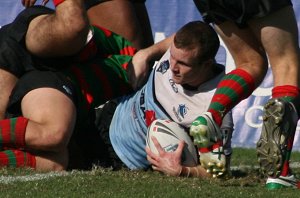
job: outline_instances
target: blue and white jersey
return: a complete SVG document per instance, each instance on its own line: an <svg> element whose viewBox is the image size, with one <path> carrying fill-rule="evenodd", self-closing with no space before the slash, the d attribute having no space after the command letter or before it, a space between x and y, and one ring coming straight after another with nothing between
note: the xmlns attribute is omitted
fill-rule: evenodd
<svg viewBox="0 0 300 198"><path fill-rule="evenodd" d="M145 152L147 127L145 120L145 111L150 110L154 111L157 119L170 119L184 126L189 127L192 121L200 114L207 110L212 97L219 82L226 73L222 72L218 76L199 86L197 90L190 91L185 89L180 85L175 83L172 79L172 73L170 69L169 60L170 54L168 50L161 59L154 67L146 84L138 91L133 95L122 97L120 102L115 111L110 127L110 139L115 151L121 160L131 169L144 169L149 167Z"/></svg>

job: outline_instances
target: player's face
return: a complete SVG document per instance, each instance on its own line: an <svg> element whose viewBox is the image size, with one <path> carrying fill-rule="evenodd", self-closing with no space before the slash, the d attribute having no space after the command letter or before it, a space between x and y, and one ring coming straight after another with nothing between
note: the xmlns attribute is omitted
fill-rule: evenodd
<svg viewBox="0 0 300 198"><path fill-rule="evenodd" d="M170 68L172 72L172 77L175 83L180 84L186 84L190 86L196 87L200 85L201 82L203 82L203 78L206 74L205 75L205 70L203 69L205 66L202 67L198 61L196 57L197 55L197 50L195 49L190 50L180 49L175 47L174 43L172 43L170 50Z"/></svg>

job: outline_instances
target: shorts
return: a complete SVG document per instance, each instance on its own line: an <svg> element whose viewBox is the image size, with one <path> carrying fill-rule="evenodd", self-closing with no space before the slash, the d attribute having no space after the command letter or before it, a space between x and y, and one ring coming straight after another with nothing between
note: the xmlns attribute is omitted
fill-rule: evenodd
<svg viewBox="0 0 300 198"><path fill-rule="evenodd" d="M194 0L194 4L195 3L202 16L204 21L208 23L213 23L220 24L225 21L231 21L236 23L240 27L246 27L247 23L250 19L263 17L284 7L288 6L292 6L291 0Z"/></svg>
<svg viewBox="0 0 300 198"><path fill-rule="evenodd" d="M109 1L113 1L111 0L86 0L85 3L85 8L87 9L91 8L91 7L96 5L102 3ZM144 3L147 1L145 0L128 0L134 3Z"/></svg>
<svg viewBox="0 0 300 198"><path fill-rule="evenodd" d="M106 167L112 167L115 171L121 168L125 168L125 166L115 153L110 142L108 129L116 104L112 102L112 105L105 105L105 111L103 111L101 120L99 116L99 111L92 110L90 114L86 119L85 123L79 123L77 119L75 128L68 147L69 149L69 164L68 169L90 169L95 165ZM33 70L23 75L18 81L11 94L6 114L6 118L22 116L21 103L24 96L31 91L40 88L53 88L59 90L72 100L78 110L78 98L72 82L69 79L59 72Z"/></svg>
<svg viewBox="0 0 300 198"><path fill-rule="evenodd" d="M65 77L65 76L58 72L46 71L39 71L35 70L26 73L19 79L16 85L12 91L9 101L7 111L7 117L14 117L22 115L21 108L21 102L24 96L31 91L40 88L53 88L59 90L72 100L76 106L76 93L73 86L72 82Z"/></svg>
<svg viewBox="0 0 300 198"><path fill-rule="evenodd" d="M44 14L48 14L53 13L53 10L42 6L35 7L31 7L21 12L12 23L4 26L0 29L0 69L3 69L13 74L18 78L22 76L26 72L30 71L34 69L34 62L32 57L26 49L25 44L25 37L30 21L35 17Z"/></svg>

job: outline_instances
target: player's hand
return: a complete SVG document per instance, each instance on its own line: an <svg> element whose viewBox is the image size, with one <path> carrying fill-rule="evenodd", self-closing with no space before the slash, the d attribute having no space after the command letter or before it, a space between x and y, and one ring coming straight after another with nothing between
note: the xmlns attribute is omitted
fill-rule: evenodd
<svg viewBox="0 0 300 198"><path fill-rule="evenodd" d="M146 82L148 78L150 69L151 67L151 63L147 61L147 56L144 52L143 50L140 50L133 56L131 64L128 65L127 72L130 84L131 84L134 90L136 90L143 86Z"/></svg>
<svg viewBox="0 0 300 198"><path fill-rule="evenodd" d="M22 0L22 3L24 7L29 7L35 5L35 4L37 0ZM48 0L43 0L42 3L43 7L44 6L50 1Z"/></svg>
<svg viewBox="0 0 300 198"><path fill-rule="evenodd" d="M173 152L166 152L161 146L155 137L151 137L155 146L158 151L158 154L154 154L150 149L149 147L146 147L147 159L152 165L153 170L159 171L171 176L179 176L181 172L182 168L181 161L181 157L185 143L184 141L180 141L177 149Z"/></svg>

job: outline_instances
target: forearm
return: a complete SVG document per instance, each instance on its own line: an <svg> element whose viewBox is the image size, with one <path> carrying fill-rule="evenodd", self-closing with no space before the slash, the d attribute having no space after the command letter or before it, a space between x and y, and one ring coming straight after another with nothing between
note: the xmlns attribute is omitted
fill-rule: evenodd
<svg viewBox="0 0 300 198"><path fill-rule="evenodd" d="M182 166L181 172L180 172L179 176L186 177L199 177L203 178L207 177L211 177L212 176L208 173L207 172L202 166L198 165L199 166L192 167L188 167Z"/></svg>

